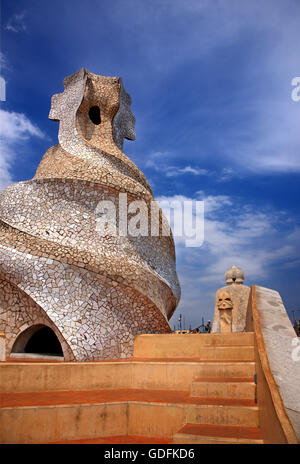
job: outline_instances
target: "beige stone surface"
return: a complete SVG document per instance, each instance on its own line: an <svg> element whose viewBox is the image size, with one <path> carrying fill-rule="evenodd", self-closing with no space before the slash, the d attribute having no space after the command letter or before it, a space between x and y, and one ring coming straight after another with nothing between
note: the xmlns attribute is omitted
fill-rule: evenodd
<svg viewBox="0 0 300 464"><path fill-rule="evenodd" d="M0 334L0 361L5 361L6 357L6 345L5 334L1 333Z"/></svg>
<svg viewBox="0 0 300 464"><path fill-rule="evenodd" d="M141 171L122 151L123 138L135 139L134 118L130 110L131 98L125 91L120 78L99 76L82 69L64 80L64 92L53 96L49 118L59 121L59 143L47 151L38 168L34 179L9 186L0 195L0 329L7 333L6 355L10 353L18 336L30 326L40 324L50 327L60 340L65 360L86 360L128 357L132 354L134 335L141 333L167 333L171 331L168 322L180 300L180 288L176 272L174 238L162 234L162 215L160 221L160 232L158 236L104 235L97 230L97 222L102 214L96 209L100 201L111 201L115 206L118 218L120 193L127 195L127 201L142 200L149 206L154 199L150 186ZM100 124L93 122L89 111L96 106L100 112ZM117 231L121 227L117 221Z"/></svg>
<svg viewBox="0 0 300 464"><path fill-rule="evenodd" d="M237 442L241 428L255 428L255 435L259 435L258 426L258 408L254 403L255 387L253 380L255 363L244 359L253 358L254 333L239 333L191 335L156 334L136 336L137 354L142 355L147 346L153 346L153 351L149 350L148 355L160 354L161 358L157 359L150 357L91 362L8 362L0 364L0 390L5 392L0 410L0 443L37 443L98 438L111 437L113 442L121 435L134 436L137 441L145 437L166 438L170 441L186 424L214 429L215 442L219 441L224 428L239 426L231 440ZM215 352L216 358L212 362L198 360L203 349L203 357L207 351ZM171 359L170 355L178 354L181 349L181 359ZM231 350L235 353L235 361L231 362ZM237 383L238 377L243 378Z"/></svg>
<svg viewBox="0 0 300 464"><path fill-rule="evenodd" d="M254 334L250 332L246 333L239 333L223 334L219 333L213 334L206 333L200 334L179 334L161 335L157 334L149 335L138 335L135 337L134 350L134 357L141 358L177 358L192 357L206 360L211 359L225 359L229 360L237 359L252 360L253 356L253 352Z"/></svg>
<svg viewBox="0 0 300 464"><path fill-rule="evenodd" d="M128 404L124 403L110 403L75 405L33 406L10 408L12 407L0 408L0 444L28 444L45 443L66 440L104 436L117 435L117 436L126 434L127 426Z"/></svg>
<svg viewBox="0 0 300 464"><path fill-rule="evenodd" d="M190 393L192 397L227 398L233 398L250 399L255 400L256 387L254 382L234 382L236 381L228 382L223 382L213 381L209 382L205 381L199 381L195 380L191 385Z"/></svg>
<svg viewBox="0 0 300 464"><path fill-rule="evenodd" d="M215 333L223 331L228 332L242 332L245 330L246 322L247 309L250 291L249 287L243 284L243 280L245 276L244 272L235 266L233 266L225 273L225 279L227 283L227 286L221 288L216 292L214 317L212 329L212 333ZM226 301L225 293L230 300L230 305L231 309L229 307L223 307Z"/></svg>
<svg viewBox="0 0 300 464"><path fill-rule="evenodd" d="M191 382L197 378L218 377L226 378L231 377L253 377L255 370L255 361L240 361L189 361L185 360L165 361L160 360L120 362L111 360L100 363L95 362L61 363L26 363L16 362L0 364L0 393L19 392L30 392L68 390L72 385L72 390L90 390L124 388L135 388L163 390L182 390L189 391Z"/></svg>
<svg viewBox="0 0 300 464"><path fill-rule="evenodd" d="M221 333L225 333L232 332L232 316L233 304L230 295L227 291L223 290L220 290L217 295L217 306L219 313L220 327L220 331Z"/></svg>
<svg viewBox="0 0 300 464"><path fill-rule="evenodd" d="M279 293L277 291L262 287L256 285L255 289L256 297L256 306L259 314L261 330L271 371L278 388L287 414L298 438L300 442L300 342L296 335L283 303Z"/></svg>

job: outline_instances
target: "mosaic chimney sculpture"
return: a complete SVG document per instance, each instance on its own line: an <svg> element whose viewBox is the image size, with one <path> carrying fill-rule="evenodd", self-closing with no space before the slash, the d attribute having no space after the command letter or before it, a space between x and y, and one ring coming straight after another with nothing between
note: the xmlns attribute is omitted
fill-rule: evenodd
<svg viewBox="0 0 300 464"><path fill-rule="evenodd" d="M244 272L239 268L234 265L225 273L225 279L227 286L220 288L216 293L216 297L214 319L212 329L212 333L221 332L221 333L232 332L242 332L245 330L247 309L250 290L250 288L242 284L245 278Z"/></svg>
<svg viewBox="0 0 300 464"><path fill-rule="evenodd" d="M128 357L132 355L134 335L141 333L171 333L168 321L179 302L180 288L176 274L174 238L162 234L162 214L154 200L150 186L141 171L122 151L124 138L135 140L134 117L130 111L131 99L126 92L120 78L99 76L82 69L64 80L64 92L53 96L49 119L59 121L59 143L46 152L32 180L15 184L5 189L0 196L0 332L6 332L7 353L22 352L35 332L45 326L53 331L60 343L65 360L90 360ZM158 226L159 234L134 236L126 233L127 229L119 218L121 209L136 201L147 205L150 216L151 206L156 205L161 214ZM114 204L116 214L116 234L106 233L97 226L103 215L103 202Z"/></svg>

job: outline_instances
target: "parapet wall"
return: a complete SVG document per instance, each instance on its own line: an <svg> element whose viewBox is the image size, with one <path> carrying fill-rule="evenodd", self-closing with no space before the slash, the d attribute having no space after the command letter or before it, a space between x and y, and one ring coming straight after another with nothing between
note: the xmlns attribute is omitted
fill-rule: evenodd
<svg viewBox="0 0 300 464"><path fill-rule="evenodd" d="M297 443L300 439L300 363L299 348L300 344L286 311L279 293L274 290L258 286L252 286L247 316L246 330L255 331L257 344L257 350L258 402L261 414L261 424L270 440L274 440L274 434L279 434L279 428L288 443Z"/></svg>

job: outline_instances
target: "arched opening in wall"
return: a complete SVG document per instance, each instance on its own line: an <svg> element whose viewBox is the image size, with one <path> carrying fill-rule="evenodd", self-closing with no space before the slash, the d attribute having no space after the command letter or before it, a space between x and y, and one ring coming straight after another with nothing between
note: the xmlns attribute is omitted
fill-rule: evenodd
<svg viewBox="0 0 300 464"><path fill-rule="evenodd" d="M50 357L52 358L57 357L63 359L63 353L61 345L55 333L50 327L41 324L30 327L22 332L17 338L11 351L11 357L37 357L46 358Z"/></svg>

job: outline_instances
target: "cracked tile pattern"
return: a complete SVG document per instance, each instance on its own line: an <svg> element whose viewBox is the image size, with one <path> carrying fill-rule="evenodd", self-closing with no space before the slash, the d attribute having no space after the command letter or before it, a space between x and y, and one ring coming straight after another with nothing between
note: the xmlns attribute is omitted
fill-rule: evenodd
<svg viewBox="0 0 300 464"><path fill-rule="evenodd" d="M20 333L32 325L43 324L52 328L60 341L66 360L88 360L121 358L132 356L134 336L140 333L167 333L171 331L168 322L180 300L180 288L176 272L174 240L172 236L162 236L162 216L160 216L159 236L141 236L101 235L96 227L100 214L96 209L100 200L110 200L115 206L118 218L120 193L127 194L127 201L142 200L147 204L150 216L150 205L154 200L150 186L138 167L122 152L123 138L134 139L134 117L130 110L131 98L125 91L120 78L99 76L82 69L64 80L64 92L53 96L49 118L59 121L59 144L47 150L32 180L11 185L0 193L0 332L5 332L8 355ZM96 106L100 109L101 124L94 124L89 115L89 109Z"/></svg>

